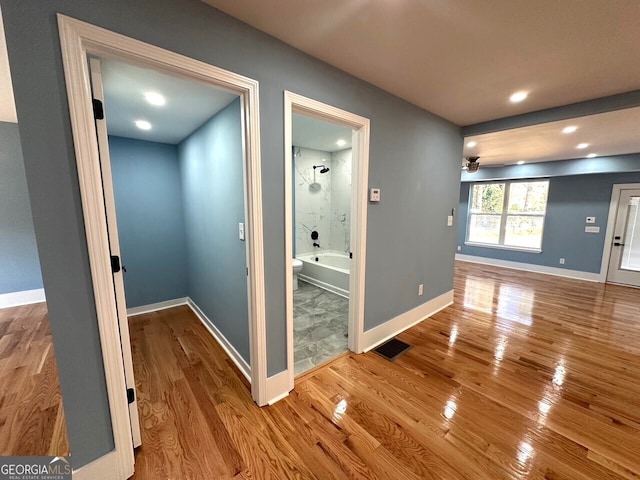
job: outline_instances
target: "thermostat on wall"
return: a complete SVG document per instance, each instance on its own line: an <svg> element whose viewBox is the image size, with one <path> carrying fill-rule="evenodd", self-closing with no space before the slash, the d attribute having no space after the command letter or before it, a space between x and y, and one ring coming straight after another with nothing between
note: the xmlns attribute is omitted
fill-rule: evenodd
<svg viewBox="0 0 640 480"><path fill-rule="evenodd" d="M370 191L370 195L369 200L372 202L379 202L380 200L380 189L378 188L371 188Z"/></svg>

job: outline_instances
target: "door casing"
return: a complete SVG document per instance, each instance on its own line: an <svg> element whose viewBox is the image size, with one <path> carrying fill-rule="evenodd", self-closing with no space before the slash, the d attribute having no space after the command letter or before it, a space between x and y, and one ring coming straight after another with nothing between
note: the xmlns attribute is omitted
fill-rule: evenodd
<svg viewBox="0 0 640 480"><path fill-rule="evenodd" d="M367 203L370 125L369 119L289 91L284 91L284 126L285 138L284 142L285 200L285 257L287 356L287 393L294 388L293 284L292 261L294 253L292 239L293 235L292 140L292 114L297 113L349 127L354 131L352 139L352 172L351 213L352 217L350 234L353 259L349 282L350 289L348 335L348 346L351 351L362 353L366 347L363 343L366 251Z"/></svg>
<svg viewBox="0 0 640 480"><path fill-rule="evenodd" d="M93 287L115 449L73 472L74 479L126 479L134 473L134 460L120 336L104 204L104 192L101 179L100 160L93 110L88 57L93 56L118 60L180 76L206 82L240 95L241 100L245 178L245 206L249 301L251 385L253 399L260 405L268 404L267 379L264 268L259 112L259 86L257 81L196 60L63 15L57 15L72 130Z"/></svg>
<svg viewBox="0 0 640 480"><path fill-rule="evenodd" d="M605 237L600 273L598 281L604 283L607 281L608 270L610 261L612 244L615 230L615 225L618 208L618 204L620 197L621 190L636 189L640 189L640 183L634 183L632 184L617 184L613 185L609 211Z"/></svg>

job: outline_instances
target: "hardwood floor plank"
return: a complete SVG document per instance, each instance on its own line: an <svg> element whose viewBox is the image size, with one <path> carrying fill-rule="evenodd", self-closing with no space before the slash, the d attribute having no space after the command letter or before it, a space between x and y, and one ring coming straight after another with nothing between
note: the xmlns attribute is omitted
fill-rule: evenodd
<svg viewBox="0 0 640 480"><path fill-rule="evenodd" d="M454 304L398 336L414 348L391 363L374 354L348 354L298 379L291 395L272 406L259 408L253 403L248 382L187 306L131 317L130 326L143 444L136 452L136 479L351 479L590 480L638 479L640 475L640 295L636 289L598 284L459 262L456 266ZM50 337L45 323L46 309L31 307L0 314L0 448L50 452L67 446L61 439L64 422Z"/></svg>

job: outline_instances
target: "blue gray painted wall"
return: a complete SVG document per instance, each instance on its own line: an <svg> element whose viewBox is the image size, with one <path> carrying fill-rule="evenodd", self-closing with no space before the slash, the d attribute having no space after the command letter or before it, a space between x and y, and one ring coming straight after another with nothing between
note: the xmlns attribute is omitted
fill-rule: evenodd
<svg viewBox="0 0 640 480"><path fill-rule="evenodd" d="M20 142L18 125L13 123L0 122L0 266L0 294L10 293L28 290L39 289L43 287L26 179Z"/></svg>
<svg viewBox="0 0 640 480"><path fill-rule="evenodd" d="M187 260L181 180L177 146L173 145L109 136L109 143L122 263L126 266L125 281L127 308L135 307L180 298L187 296Z"/></svg>
<svg viewBox="0 0 640 480"><path fill-rule="evenodd" d="M461 189L458 222L458 244L461 248L461 254L553 267L599 274L601 265L612 190L614 184L627 183L640 183L640 172L622 173L564 176L550 178L549 194L543 235L542 250L539 254L465 245L469 196L470 188L474 183L463 183ZM600 226L600 234L584 233L586 216L596 216L595 226ZM561 257L566 259L564 265L558 264Z"/></svg>
<svg viewBox="0 0 640 480"><path fill-rule="evenodd" d="M238 224L244 221L243 157L240 100L237 99L207 122L178 146L183 187L187 247L188 281L189 296L230 342L246 361L250 363L246 259L246 242L239 239Z"/></svg>
<svg viewBox="0 0 640 480"><path fill-rule="evenodd" d="M446 228L446 216L459 201L460 161L463 146L459 127L305 54L218 11L198 0L112 0L108 2L96 0L1 0L31 203L58 364L73 461L77 468L113 449L113 444L80 197L56 19L58 12L256 79L260 82L261 145L266 293L267 368L269 376L284 370L286 363L286 333L285 310L283 93L285 89L369 118L371 122L369 185L381 188L383 201L368 208L365 307L365 329L370 329L452 289L455 228ZM417 297L417 284L425 283L424 296Z"/></svg>

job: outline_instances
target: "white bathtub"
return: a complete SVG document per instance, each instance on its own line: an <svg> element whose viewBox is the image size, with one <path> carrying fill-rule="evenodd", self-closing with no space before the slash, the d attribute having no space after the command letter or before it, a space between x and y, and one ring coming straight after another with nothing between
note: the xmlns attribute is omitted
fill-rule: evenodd
<svg viewBox="0 0 640 480"><path fill-rule="evenodd" d="M302 271L297 275L300 279L307 282L347 298L349 297L349 276L351 260L346 254L330 251L323 251L315 254L302 254L296 257L303 262L303 266Z"/></svg>

